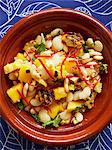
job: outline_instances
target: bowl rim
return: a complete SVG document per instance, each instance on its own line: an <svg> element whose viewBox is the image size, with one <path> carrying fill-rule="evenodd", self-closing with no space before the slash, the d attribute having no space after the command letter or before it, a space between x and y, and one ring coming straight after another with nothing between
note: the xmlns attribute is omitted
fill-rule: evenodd
<svg viewBox="0 0 112 150"><path fill-rule="evenodd" d="M1 113L3 117L10 126L18 133L24 137L28 139L34 141L32 142L38 142L42 144L52 145L52 144L60 146L60 145L63 146L72 144L80 142L85 140L93 136L100 131L111 121L112 117L112 112L108 115L108 119L102 120L102 118L101 117L97 119L95 123L92 124L90 129L90 126L89 129L89 133L84 135L83 132L86 133L83 131L81 131L82 136L78 137L74 139L70 138L73 137L73 133L69 133L71 134L66 136L69 138L56 140L52 135L51 135L53 139L52 140L43 138L41 134L38 131L38 136L37 138L37 133L33 133L33 136L32 134L26 126L25 130L23 130L22 124L20 127L19 125L17 121L18 121L17 119L12 112L11 113L9 109L8 112L9 113L5 113L4 105L3 104L2 106L0 102L0 106ZM108 38L109 36L112 41L112 38L110 32L100 21L95 18L83 13L82 12L70 9L60 8L57 8L53 9L43 10L39 12L35 12L35 13L25 17L20 20L15 24L14 24L12 28L8 30L7 34L3 37L0 44L2 45L0 46L4 45L5 42L11 34L13 32L19 27L23 24L28 20L37 15L40 16L47 13L51 13L55 11L56 12L64 12L71 13L75 15L76 14L85 18L89 20L94 23L95 23L103 29L101 30L106 30L104 31L108 34ZM93 131L90 130L95 126L96 122L97 123L97 129ZM0 86L0 95L2 98L1 88ZM101 121L103 121L103 125L100 124ZM15 119L15 122L12 121L12 119ZM0 57L2 57L1 54L1 52L0 53ZM108 113L108 111L105 111L105 113ZM9 117L9 114L13 116ZM111 106L111 105L107 107L110 108ZM1 79L0 77L0 81L1 83ZM0 50L1 51L1 48ZM112 102L111 103L112 105ZM35 141L34 140L35 138Z"/></svg>

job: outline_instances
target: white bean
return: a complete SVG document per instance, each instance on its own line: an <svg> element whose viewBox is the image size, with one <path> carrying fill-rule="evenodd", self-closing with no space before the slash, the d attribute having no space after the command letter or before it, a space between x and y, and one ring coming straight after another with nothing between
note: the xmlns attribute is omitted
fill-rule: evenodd
<svg viewBox="0 0 112 150"><path fill-rule="evenodd" d="M103 56L94 56L93 58L97 60L102 60L103 58Z"/></svg>
<svg viewBox="0 0 112 150"><path fill-rule="evenodd" d="M71 92L70 91L67 95L66 100L68 102L72 101L74 97L73 93Z"/></svg>
<svg viewBox="0 0 112 150"><path fill-rule="evenodd" d="M63 32L63 30L59 28L54 29L51 33L51 36L55 37L54 36L64 33Z"/></svg>
<svg viewBox="0 0 112 150"><path fill-rule="evenodd" d="M95 69L87 68L86 69L88 76L90 76L94 77L96 73Z"/></svg>
<svg viewBox="0 0 112 150"><path fill-rule="evenodd" d="M60 36L56 36L55 38L54 36L53 42L52 40L53 45L56 50L62 50L63 48L63 44Z"/></svg>
<svg viewBox="0 0 112 150"><path fill-rule="evenodd" d="M85 77L86 75L87 77L87 72L85 68L86 67L80 67L81 71Z"/></svg>
<svg viewBox="0 0 112 150"><path fill-rule="evenodd" d="M30 96L34 97L36 93L36 89L32 91L33 92L28 91L28 96Z"/></svg>
<svg viewBox="0 0 112 150"><path fill-rule="evenodd" d="M64 112L62 112L59 114L61 119L64 120L69 120L71 117L71 113L69 111L68 113L66 109Z"/></svg>
<svg viewBox="0 0 112 150"><path fill-rule="evenodd" d="M30 102L32 106L39 106L43 103L38 100L36 99L31 99L31 101Z"/></svg>
<svg viewBox="0 0 112 150"><path fill-rule="evenodd" d="M90 56L98 56L103 55L99 52L93 51L95 52L89 52Z"/></svg>
<svg viewBox="0 0 112 150"><path fill-rule="evenodd" d="M31 84L30 86L29 84L29 90L31 93L34 89L36 84L36 81L34 79Z"/></svg>
<svg viewBox="0 0 112 150"><path fill-rule="evenodd" d="M68 52L68 48L64 43L63 45L63 50L66 52Z"/></svg>
<svg viewBox="0 0 112 150"><path fill-rule="evenodd" d="M90 58L90 54L89 53L85 53L82 57L82 59L86 59Z"/></svg>
<svg viewBox="0 0 112 150"><path fill-rule="evenodd" d="M92 48L94 43L92 38L88 38L86 42L87 46L90 48Z"/></svg>
<svg viewBox="0 0 112 150"><path fill-rule="evenodd" d="M81 91L76 91L74 94L74 98L72 99L76 100L79 100L79 95Z"/></svg>
<svg viewBox="0 0 112 150"><path fill-rule="evenodd" d="M75 114L75 118L73 119L73 123L76 124L83 121L83 117L82 113L78 112Z"/></svg>
<svg viewBox="0 0 112 150"><path fill-rule="evenodd" d="M44 35L45 34L41 33L41 39L43 44L45 44L45 40Z"/></svg>
<svg viewBox="0 0 112 150"><path fill-rule="evenodd" d="M45 123L46 122L51 120L50 116L48 115L47 110L43 109L42 108L39 112L39 115L41 122Z"/></svg>
<svg viewBox="0 0 112 150"><path fill-rule="evenodd" d="M82 63L87 63L92 61L93 59L94 58L90 58L86 59L84 59L83 58Z"/></svg>
<svg viewBox="0 0 112 150"><path fill-rule="evenodd" d="M26 106L24 110L28 112L30 111L31 106L27 105L29 106Z"/></svg>
<svg viewBox="0 0 112 150"><path fill-rule="evenodd" d="M97 63L93 61L91 62L89 62L85 65L92 65L90 66L94 65L97 65Z"/></svg>
<svg viewBox="0 0 112 150"><path fill-rule="evenodd" d="M32 108L31 107L30 112L31 114L35 114L36 113L34 109Z"/></svg>
<svg viewBox="0 0 112 150"><path fill-rule="evenodd" d="M96 43L95 44L94 49L99 52L101 52L103 49L103 44L98 40L94 42Z"/></svg>
<svg viewBox="0 0 112 150"><path fill-rule="evenodd" d="M79 93L79 99L85 99L90 96L91 92L91 89L89 87L85 87L82 92Z"/></svg>
<svg viewBox="0 0 112 150"><path fill-rule="evenodd" d="M29 88L28 83L26 83L23 88L23 94L26 98L27 95L28 89L28 86Z"/></svg>
<svg viewBox="0 0 112 150"><path fill-rule="evenodd" d="M75 83L78 81L79 77L72 77L69 79Z"/></svg>
<svg viewBox="0 0 112 150"><path fill-rule="evenodd" d="M46 48L51 48L52 46L52 41L51 40L47 40L45 44L46 46Z"/></svg>
<svg viewBox="0 0 112 150"><path fill-rule="evenodd" d="M42 40L40 35L38 35L35 40L38 45L40 45Z"/></svg>
<svg viewBox="0 0 112 150"><path fill-rule="evenodd" d="M67 77L64 81L64 87L66 92L69 92L69 88L68 83L69 85L69 79Z"/></svg>

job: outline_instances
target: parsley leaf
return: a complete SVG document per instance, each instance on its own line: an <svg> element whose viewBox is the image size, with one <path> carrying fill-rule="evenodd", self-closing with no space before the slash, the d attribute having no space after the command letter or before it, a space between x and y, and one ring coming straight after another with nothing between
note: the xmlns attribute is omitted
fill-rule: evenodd
<svg viewBox="0 0 112 150"><path fill-rule="evenodd" d="M58 127L60 122L61 122L61 118L57 117L53 120L53 125L54 127Z"/></svg>
<svg viewBox="0 0 112 150"><path fill-rule="evenodd" d="M20 103L19 101L17 105L20 110L23 110L25 106L23 102L22 101L21 99Z"/></svg>
<svg viewBox="0 0 112 150"><path fill-rule="evenodd" d="M46 48L44 43L39 44L41 45L35 44L34 47L36 48L36 52L39 53L45 51Z"/></svg>
<svg viewBox="0 0 112 150"><path fill-rule="evenodd" d="M32 58L32 61L35 61L36 59L37 58Z"/></svg>
<svg viewBox="0 0 112 150"><path fill-rule="evenodd" d="M55 127L59 127L59 123L61 122L61 118L58 116L53 120L51 120L46 122L41 126L45 127L51 125Z"/></svg>
<svg viewBox="0 0 112 150"><path fill-rule="evenodd" d="M88 49L89 49L88 46L87 47L84 43L83 45L83 49L84 53L88 53L89 52Z"/></svg>
<svg viewBox="0 0 112 150"><path fill-rule="evenodd" d="M32 117L37 121L35 122L40 122L40 117L36 114L32 114Z"/></svg>
<svg viewBox="0 0 112 150"><path fill-rule="evenodd" d="M108 73L107 68L108 65L106 64L100 64L100 74L101 74L105 73L103 72Z"/></svg>

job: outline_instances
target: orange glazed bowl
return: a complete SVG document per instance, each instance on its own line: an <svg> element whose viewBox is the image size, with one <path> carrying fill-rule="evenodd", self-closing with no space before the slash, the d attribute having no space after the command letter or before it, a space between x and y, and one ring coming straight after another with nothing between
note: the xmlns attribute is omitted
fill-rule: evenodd
<svg viewBox="0 0 112 150"><path fill-rule="evenodd" d="M33 14L22 19L13 26L7 33L1 41L0 46L0 107L1 113L6 122L21 135L28 139L41 144L50 145L57 145L59 146L72 144L80 142L86 139L91 137L99 132L111 121L112 117L112 40L111 33L100 22L93 18L87 15L77 11L66 9L48 9L50 10L41 11ZM108 65L108 74L102 76L103 88L102 93L97 95L94 108L84 113L84 120L80 124L74 125L70 125L62 126L56 129L52 128L44 128L40 125L34 121L34 119L24 111L18 114L18 110L19 110L16 106L11 103L10 98L6 95L6 90L11 86L7 76L4 73L3 67L9 62L11 62L16 55L23 47L26 42L35 38L37 34L42 33L40 32L48 33L57 27L61 28L65 31L72 31L81 33L84 38L91 37L101 40L104 46L103 52L104 60Z"/></svg>

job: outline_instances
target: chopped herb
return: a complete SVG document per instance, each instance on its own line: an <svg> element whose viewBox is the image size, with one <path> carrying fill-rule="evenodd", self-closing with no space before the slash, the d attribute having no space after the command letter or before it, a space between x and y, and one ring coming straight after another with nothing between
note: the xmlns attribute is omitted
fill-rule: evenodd
<svg viewBox="0 0 112 150"><path fill-rule="evenodd" d="M40 117L36 114L32 114L32 117L37 121L35 122L40 122Z"/></svg>
<svg viewBox="0 0 112 150"><path fill-rule="evenodd" d="M32 61L35 61L36 58L32 58Z"/></svg>
<svg viewBox="0 0 112 150"><path fill-rule="evenodd" d="M17 105L20 110L23 110L25 106L23 102L22 101L21 99L20 103L19 101Z"/></svg>
<svg viewBox="0 0 112 150"><path fill-rule="evenodd" d="M41 43L40 45L36 44L33 46L36 48L36 52L39 53L45 51L46 47L45 48L45 44Z"/></svg>
<svg viewBox="0 0 112 150"><path fill-rule="evenodd" d="M43 32L44 37L46 37L47 33Z"/></svg>
<svg viewBox="0 0 112 150"><path fill-rule="evenodd" d="M35 44L34 47L37 49L39 46L39 44Z"/></svg>
<svg viewBox="0 0 112 150"><path fill-rule="evenodd" d="M41 126L45 127L51 125L55 127L59 127L59 123L61 122L61 118L58 116L53 120L51 120L46 122Z"/></svg>
<svg viewBox="0 0 112 150"><path fill-rule="evenodd" d="M81 56L77 56L78 60L79 59L83 58Z"/></svg>
<svg viewBox="0 0 112 150"><path fill-rule="evenodd" d="M83 44L83 49L84 53L88 53L89 52L88 49L89 49L87 45Z"/></svg>
<svg viewBox="0 0 112 150"><path fill-rule="evenodd" d="M76 107L75 111L77 111L81 109L81 107Z"/></svg>
<svg viewBox="0 0 112 150"><path fill-rule="evenodd" d="M100 74L103 74L104 72L107 73L108 72L107 69L107 64L101 64L100 67Z"/></svg>

